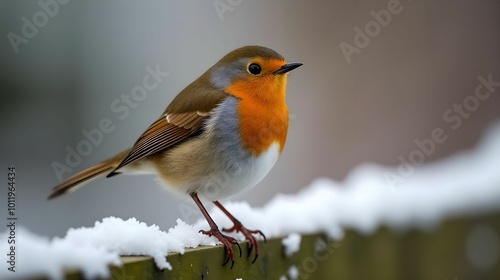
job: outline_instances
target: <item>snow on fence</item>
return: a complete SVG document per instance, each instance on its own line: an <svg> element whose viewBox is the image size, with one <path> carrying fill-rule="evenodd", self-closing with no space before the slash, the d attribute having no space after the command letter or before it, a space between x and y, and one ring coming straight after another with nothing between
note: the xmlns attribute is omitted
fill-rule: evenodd
<svg viewBox="0 0 500 280"><path fill-rule="evenodd" d="M253 265L250 258L246 258L247 251L246 242L242 243L242 258L237 258L233 269L220 265L224 260L224 249L220 246L206 246L187 250L184 254L176 253L170 254L167 259L175 269L158 270L153 257L122 257L123 266L111 266L110 274L107 279L117 280L162 279L275 279L283 280L290 279L436 279L444 280L475 279L497 279L500 274L499 250L500 213L474 217L448 220L430 232L414 229L398 233L386 228L381 228L372 235L361 234L349 229L342 240L331 240L324 234L303 234L299 246L299 250L288 256L282 240L287 237L269 239L266 243L260 242L261 256ZM66 271L65 278L74 280L85 279L80 271ZM492 246L497 248L490 252Z"/></svg>

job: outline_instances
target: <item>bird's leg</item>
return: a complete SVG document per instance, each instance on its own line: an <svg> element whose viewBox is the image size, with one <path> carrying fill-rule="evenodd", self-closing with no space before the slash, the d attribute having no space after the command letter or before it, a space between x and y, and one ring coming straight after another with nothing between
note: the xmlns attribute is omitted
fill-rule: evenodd
<svg viewBox="0 0 500 280"><path fill-rule="evenodd" d="M198 197L197 193L195 192L190 194L196 204L199 208L203 215L206 219L210 227L210 230L200 230L200 232L206 235L215 237L224 245L226 253L228 256L228 260L222 264L223 266L229 262L229 260L232 262L231 269L234 265L234 252L231 246L234 244L238 246L241 258L241 248L236 239L232 237L222 234L204 206Z"/></svg>
<svg viewBox="0 0 500 280"><path fill-rule="evenodd" d="M228 229L222 229L226 232L231 232L235 231L237 232L241 232L249 242L249 246L248 255L249 256L253 248L255 248L255 256L252 262L253 263L255 262L259 255L258 243L256 239L252 234L260 234L263 238L266 243L266 238L262 231L258 230L250 230L244 227L241 222L234 217L219 201L214 201L214 204L221 209L224 214L233 222L234 226Z"/></svg>

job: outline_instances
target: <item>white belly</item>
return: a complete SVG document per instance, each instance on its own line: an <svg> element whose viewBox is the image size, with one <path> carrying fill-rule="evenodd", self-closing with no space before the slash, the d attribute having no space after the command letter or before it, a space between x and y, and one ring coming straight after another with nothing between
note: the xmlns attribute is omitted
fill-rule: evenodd
<svg viewBox="0 0 500 280"><path fill-rule="evenodd" d="M235 163L229 168L219 174L210 176L207 183L203 187L198 190L199 195L204 199L212 201L229 197L243 191L249 190L262 180L269 172L277 160L279 156L280 147L278 143L272 144L268 150L262 153L256 158L251 158L242 163Z"/></svg>

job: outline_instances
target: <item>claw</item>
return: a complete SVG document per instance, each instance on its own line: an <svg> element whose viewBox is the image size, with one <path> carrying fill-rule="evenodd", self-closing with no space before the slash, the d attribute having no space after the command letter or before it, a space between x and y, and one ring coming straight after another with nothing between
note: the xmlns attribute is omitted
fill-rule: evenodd
<svg viewBox="0 0 500 280"><path fill-rule="evenodd" d="M224 266L230 261L231 261L231 265L230 269L232 269L234 265L234 252L232 248L232 245L236 245L238 247L240 258L242 254L242 252L241 247L237 241L237 240L229 236L222 234L217 227L215 227L208 230L200 230L199 232L206 235L215 237L223 244L225 248L226 254L228 257L226 261L221 265Z"/></svg>
<svg viewBox="0 0 500 280"><path fill-rule="evenodd" d="M250 245L248 251L247 257L249 257L253 248L253 244L250 243Z"/></svg>
<svg viewBox="0 0 500 280"><path fill-rule="evenodd" d="M264 241L264 243L267 243L267 241L266 237L263 233L262 231L258 230L258 233L261 234L259 235L263 237Z"/></svg>
<svg viewBox="0 0 500 280"><path fill-rule="evenodd" d="M235 244L236 244L239 250L239 256L241 259L242 255L242 250L240 245L237 241Z"/></svg>
<svg viewBox="0 0 500 280"><path fill-rule="evenodd" d="M257 259L259 255L260 254L256 253L254 258L252 262L252 264L255 263L255 262Z"/></svg>
<svg viewBox="0 0 500 280"><path fill-rule="evenodd" d="M254 234L258 234L263 237L265 243L267 240L264 234L259 230L250 230L242 226L241 223L235 223L232 227L228 229L224 228L223 231L226 232L241 232L249 242L248 253L247 257L249 257L252 251L255 247L255 256L251 263L253 263L256 261L259 255L259 251L257 239L252 235ZM241 256L241 249L240 251L240 258Z"/></svg>
<svg viewBox="0 0 500 280"><path fill-rule="evenodd" d="M226 261L221 265L224 266L230 261L230 260L229 256ZM231 264L230 269L232 269L234 265L234 260L231 260Z"/></svg>
<svg viewBox="0 0 500 280"><path fill-rule="evenodd" d="M257 234L263 237L265 243L267 241L265 235L259 230L250 230L244 227L239 220L238 220L218 201L214 201L214 204L221 209L224 214L233 222L233 226L228 229L224 228L223 231L228 232L241 232L249 242L248 253L249 257L253 249L255 252L255 256L252 262L253 264L259 256L259 251L257 239L252 235ZM241 247L240 249L240 258L241 256Z"/></svg>

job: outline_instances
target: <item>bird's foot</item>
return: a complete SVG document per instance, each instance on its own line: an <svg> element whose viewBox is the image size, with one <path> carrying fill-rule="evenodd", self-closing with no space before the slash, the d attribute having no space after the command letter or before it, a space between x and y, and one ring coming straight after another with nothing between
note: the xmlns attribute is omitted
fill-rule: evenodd
<svg viewBox="0 0 500 280"><path fill-rule="evenodd" d="M236 221L232 227L228 229L223 229L223 231L228 232L241 232L249 242L248 256L250 256L252 249L255 248L255 256L252 262L253 263L256 261L259 255L259 249L257 240L254 235L254 234L258 234L262 236L265 242L267 241L265 235L259 230L250 230L246 228L238 221Z"/></svg>
<svg viewBox="0 0 500 280"><path fill-rule="evenodd" d="M234 265L234 250L232 249L232 245L236 245L238 247L240 258L242 254L241 248L239 244L235 238L222 234L219 229L217 227L213 228L209 229L211 230L200 230L200 233L202 233L209 236L213 236L215 237L224 245L226 253L228 257L227 261L226 261L221 265L224 266L230 261L231 261L231 266L230 268L232 269Z"/></svg>

